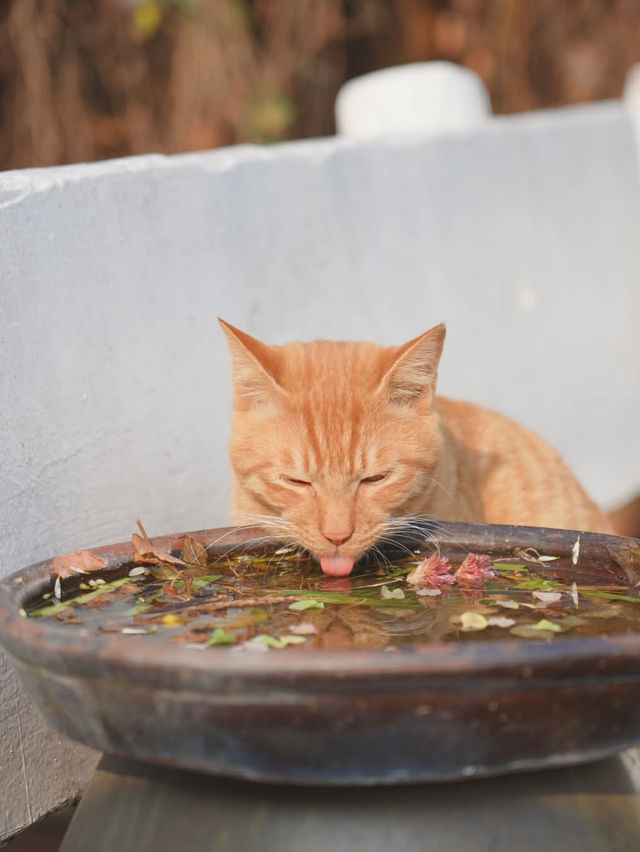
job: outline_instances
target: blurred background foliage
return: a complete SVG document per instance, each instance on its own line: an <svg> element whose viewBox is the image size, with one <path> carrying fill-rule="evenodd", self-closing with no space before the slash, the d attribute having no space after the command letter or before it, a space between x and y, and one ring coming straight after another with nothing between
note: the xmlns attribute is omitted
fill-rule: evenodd
<svg viewBox="0 0 640 852"><path fill-rule="evenodd" d="M503 113L620 96L626 70L640 59L640 3L636 0L0 0L0 168L50 165L156 151L169 153L210 148L238 142L266 142L334 133L333 104L338 89L347 79L386 66L432 59L447 59L474 69L490 90L495 113Z"/></svg>

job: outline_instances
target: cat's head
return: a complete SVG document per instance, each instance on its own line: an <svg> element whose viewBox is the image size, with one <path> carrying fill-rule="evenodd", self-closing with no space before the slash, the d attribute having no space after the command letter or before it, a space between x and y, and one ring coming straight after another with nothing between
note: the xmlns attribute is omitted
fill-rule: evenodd
<svg viewBox="0 0 640 852"><path fill-rule="evenodd" d="M234 473L233 520L237 523L264 523L284 539L294 541L312 553L327 574L342 576L349 574L355 561L390 532L393 518L416 512L441 450L441 438L432 408L438 366L446 331L442 324L402 346L385 348L376 344L320 341L271 347L221 321L231 352L234 404L230 454Z"/></svg>

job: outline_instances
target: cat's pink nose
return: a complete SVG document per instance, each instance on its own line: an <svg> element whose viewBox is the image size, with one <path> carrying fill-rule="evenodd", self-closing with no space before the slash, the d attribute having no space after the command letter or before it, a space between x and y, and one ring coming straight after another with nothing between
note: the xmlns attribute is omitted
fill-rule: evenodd
<svg viewBox="0 0 640 852"><path fill-rule="evenodd" d="M323 531L326 538L330 541L337 546L341 545L349 539L352 535L352 531Z"/></svg>

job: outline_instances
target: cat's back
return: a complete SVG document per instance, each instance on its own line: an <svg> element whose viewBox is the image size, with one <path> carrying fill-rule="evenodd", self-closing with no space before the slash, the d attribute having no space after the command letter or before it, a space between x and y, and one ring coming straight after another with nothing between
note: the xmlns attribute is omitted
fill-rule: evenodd
<svg viewBox="0 0 640 852"><path fill-rule="evenodd" d="M581 529L609 533L614 531L608 519L589 497L560 455L544 438L504 415L471 403L435 397L434 408L440 418L448 452L455 466L459 489L480 494L485 522Z"/></svg>

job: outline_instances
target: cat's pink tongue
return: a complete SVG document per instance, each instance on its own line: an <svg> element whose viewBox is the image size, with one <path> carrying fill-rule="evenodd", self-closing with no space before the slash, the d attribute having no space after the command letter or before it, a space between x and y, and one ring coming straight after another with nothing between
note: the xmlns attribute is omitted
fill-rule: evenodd
<svg viewBox="0 0 640 852"><path fill-rule="evenodd" d="M327 575L335 577L343 577L349 575L353 568L355 560L352 556L321 556L320 561L322 571Z"/></svg>

